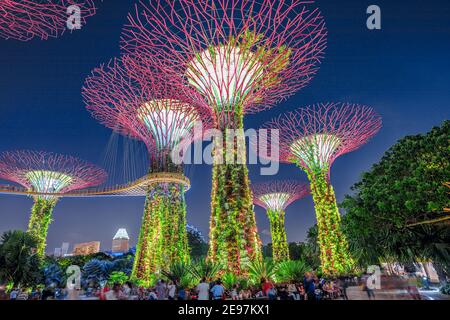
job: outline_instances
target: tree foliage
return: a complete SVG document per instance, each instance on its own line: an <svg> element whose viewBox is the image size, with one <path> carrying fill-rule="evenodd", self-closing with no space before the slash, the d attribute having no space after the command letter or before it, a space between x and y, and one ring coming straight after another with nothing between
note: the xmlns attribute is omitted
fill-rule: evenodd
<svg viewBox="0 0 450 320"><path fill-rule="evenodd" d="M19 230L5 232L2 236L0 244L0 282L6 282L15 286L32 287L39 283L41 279L41 274L40 267L41 261L36 249L38 244L38 240L34 236Z"/></svg>
<svg viewBox="0 0 450 320"><path fill-rule="evenodd" d="M117 284L115 283L122 285L129 280L129 276L123 272L119 271L112 271L109 276L108 281L109 284L112 285Z"/></svg>
<svg viewBox="0 0 450 320"><path fill-rule="evenodd" d="M450 180L450 121L446 121L439 127L434 127L429 133L404 137L388 150L379 162L372 167L370 171L363 174L361 180L352 187L354 194L346 196L341 206L345 209L344 228L349 240L351 251L361 266L386 261L412 262L426 259L430 259L440 264L444 269L449 267L450 258L450 226L448 222L432 223L422 223L444 215L443 208L449 205L448 189L443 185Z"/></svg>
<svg viewBox="0 0 450 320"><path fill-rule="evenodd" d="M111 261L104 260L92 259L85 264L82 271L82 280L84 284L89 285L98 285L105 281L107 281L109 278L113 264Z"/></svg>
<svg viewBox="0 0 450 320"><path fill-rule="evenodd" d="M306 271L312 271L310 267L302 260L291 260L289 261L284 261L278 264L276 272L276 280L280 282L290 282L294 281L299 282L303 281L304 275Z"/></svg>
<svg viewBox="0 0 450 320"><path fill-rule="evenodd" d="M190 249L190 254L192 259L200 259L206 257L208 250L208 245L207 243L199 231L193 228L189 228L187 231L188 244Z"/></svg>
<svg viewBox="0 0 450 320"><path fill-rule="evenodd" d="M45 286L53 286L60 287L64 285L67 279L66 275L58 264L54 263L50 264L49 264L42 269L43 277Z"/></svg>

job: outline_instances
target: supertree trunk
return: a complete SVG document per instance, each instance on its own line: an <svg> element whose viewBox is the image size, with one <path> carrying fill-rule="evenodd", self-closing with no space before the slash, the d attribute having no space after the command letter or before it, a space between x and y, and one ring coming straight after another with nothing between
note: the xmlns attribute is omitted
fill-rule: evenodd
<svg viewBox="0 0 450 320"><path fill-rule="evenodd" d="M179 262L187 263L190 259L188 241L186 227L186 205L184 195L184 188L181 184L171 183L168 186L169 193L163 210L159 211L160 230L161 234L159 238L159 243L161 255L159 258L164 259L160 261L160 268L164 266Z"/></svg>
<svg viewBox="0 0 450 320"><path fill-rule="evenodd" d="M329 181L328 174L326 170L314 173L307 173L311 184L311 191L315 206L318 230L318 241L320 248L320 255L322 271L326 274L341 274L346 273L352 270L354 266L354 262L350 254L347 240L341 230L341 220L333 188Z"/></svg>
<svg viewBox="0 0 450 320"><path fill-rule="evenodd" d="M28 226L28 233L32 235L38 240L37 247L37 254L43 258L45 254L46 241L48 230L49 225L52 220L52 213L57 201L56 199L49 199L35 198L34 204L32 208Z"/></svg>
<svg viewBox="0 0 450 320"><path fill-rule="evenodd" d="M285 212L281 211L271 210L270 209L266 211L269 218L271 233L272 242L273 260L277 262L289 260L289 249L287 241L286 233L285 228Z"/></svg>
<svg viewBox="0 0 450 320"><path fill-rule="evenodd" d="M210 242L208 259L221 264L225 270L237 274L245 273L245 264L261 258L261 243L257 231L247 167L245 163L245 139L243 148L238 146L238 141L235 137L232 142L232 147L219 147L215 149L212 179L210 234ZM235 161L239 151L243 163L226 163L227 152L231 152ZM237 115L234 130L243 130L242 116ZM225 128L223 131L226 137L231 134L231 130Z"/></svg>
<svg viewBox="0 0 450 320"><path fill-rule="evenodd" d="M159 272L163 267L167 267L176 262L187 262L190 260L186 226L186 205L184 195L184 187L176 183L160 183L151 188L147 195L140 233L136 252L135 261L132 274L132 278L146 281L150 280L152 274Z"/></svg>
<svg viewBox="0 0 450 320"><path fill-rule="evenodd" d="M157 211L160 205L159 204L160 199L153 198L150 190L146 197L146 198L140 232L136 250L131 278L145 281L149 281L151 274L155 271L152 267L152 258L150 249L155 241L154 236L155 238L156 231L155 227L158 221Z"/></svg>

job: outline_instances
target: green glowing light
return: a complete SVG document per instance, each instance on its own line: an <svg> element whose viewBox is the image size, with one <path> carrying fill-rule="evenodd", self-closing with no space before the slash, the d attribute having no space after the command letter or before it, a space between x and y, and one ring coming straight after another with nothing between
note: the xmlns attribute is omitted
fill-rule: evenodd
<svg viewBox="0 0 450 320"><path fill-rule="evenodd" d="M326 168L330 162L330 160L337 149L340 145L341 141L337 136L328 134L316 134L314 135L306 136L293 142L290 147L292 154L302 160L309 169L316 170Z"/></svg>
<svg viewBox="0 0 450 320"><path fill-rule="evenodd" d="M32 185L35 191L43 193L55 193L59 192L63 189L70 185L73 179L69 176L63 173L51 171L39 170L34 171L30 171L25 174L26 177Z"/></svg>
<svg viewBox="0 0 450 320"><path fill-rule="evenodd" d="M166 149L173 150L174 146L180 142L183 137L187 136L194 125L195 121L199 120L198 114L192 111L192 107L188 104L182 103L175 100L167 99L160 99L158 100L153 100L146 103L138 109L138 118L145 123L147 127L151 132L153 137L157 144L159 150Z"/></svg>
<svg viewBox="0 0 450 320"><path fill-rule="evenodd" d="M223 46L211 47L197 54L195 58L190 62L186 73L189 83L193 86L213 103L215 107L224 108L230 108L244 100L249 93L254 89L254 84L263 74L262 66L258 61L257 57L251 51L230 45L221 45Z"/></svg>
<svg viewBox="0 0 450 320"><path fill-rule="evenodd" d="M167 268L172 264L176 262L182 262L186 263L190 260L186 226L186 205L184 195L184 186L174 183L159 183L156 185L152 186L147 195L140 233L136 248L136 252L132 274L132 278L148 281L156 274L160 272L163 268Z"/></svg>
<svg viewBox="0 0 450 320"><path fill-rule="evenodd" d="M284 206L287 202L289 199L291 195L289 193L285 193L279 192L281 193L273 193L265 194L259 197L259 199L263 202L264 202L268 209L275 211L279 211L283 210Z"/></svg>

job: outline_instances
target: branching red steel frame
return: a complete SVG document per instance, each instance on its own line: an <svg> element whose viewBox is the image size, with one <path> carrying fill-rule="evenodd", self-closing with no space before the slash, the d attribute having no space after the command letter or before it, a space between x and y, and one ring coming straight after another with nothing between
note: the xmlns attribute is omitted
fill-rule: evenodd
<svg viewBox="0 0 450 320"><path fill-rule="evenodd" d="M279 193L284 193L289 194L289 198L287 200L283 205L282 209L285 210L289 205L295 201L304 197L310 194L309 184L294 180L275 180L273 181L263 182L251 184L251 188L253 193L253 202L257 205L263 208L268 209L268 208L264 201L260 201L260 197L268 194Z"/></svg>
<svg viewBox="0 0 450 320"><path fill-rule="evenodd" d="M161 135L169 132L178 126L182 126L186 118L197 114L206 128L211 121L208 121L210 112L203 103L203 99L192 89L174 84L166 76L147 65L145 69L135 67L141 63L135 57L123 56L122 59L115 59L93 70L92 74L86 79L82 94L87 108L98 121L117 132L144 142L149 152L152 157L162 153L170 152L172 150L159 150L153 133L138 115L138 111L146 102L162 99L170 100L169 104L174 103L173 107L176 108L180 102L188 106L181 112L176 114L176 119L170 123L164 123L164 115L162 109L159 115L155 114L155 126L162 128ZM183 143L188 143L198 137L194 137L191 130L191 136L184 136ZM166 140L173 136L167 135Z"/></svg>
<svg viewBox="0 0 450 320"><path fill-rule="evenodd" d="M103 183L107 178L107 174L104 170L97 166L74 157L47 152L39 151L19 150L17 151L8 151L0 154L0 179L16 182L24 187L29 188L33 187L26 176L26 174L32 171L49 171L61 173L70 176L71 180L70 184L58 192L63 193L99 185Z"/></svg>
<svg viewBox="0 0 450 320"><path fill-rule="evenodd" d="M352 151L358 148L364 144L380 130L382 122L381 117L371 108L367 106L349 103L330 103L320 103L300 108L292 112L285 113L263 125L262 129L278 129L280 140L279 148L280 154L280 161L289 163L299 161L302 166L306 168L309 165L293 155L291 150L291 146L293 142L304 137L319 134L325 134L338 137L340 142L338 147L334 151L329 159L328 168L330 168L335 159L341 155ZM271 135L267 135L270 141ZM269 155L272 158L276 155Z"/></svg>
<svg viewBox="0 0 450 320"><path fill-rule="evenodd" d="M129 24L125 26L122 38L122 50L128 54L138 53L157 63L167 73L176 81L186 83L186 70L189 63L200 53L211 47L217 47L229 43L231 37L238 39L249 33L262 37L250 46L250 52L257 52L262 48L264 53L259 58L261 76L254 80L249 94L242 107L244 113L255 112L271 107L278 102L285 99L306 85L317 71L325 49L327 33L322 15L313 5L315 1L279 0L182 0L178 1L166 0L141 1L135 8L135 12L129 15ZM280 58L276 54L284 49L290 50L287 67L277 71L270 69ZM221 110L222 113L232 113L236 110ZM220 87L228 88L228 84ZM238 79L240 74L234 74ZM275 76L280 81L274 81Z"/></svg>
<svg viewBox="0 0 450 320"><path fill-rule="evenodd" d="M27 41L36 38L44 39L55 38L64 33L67 28L66 23L69 17L67 12L67 8L72 5L77 5L80 9L80 16L82 25L86 24L86 18L95 15L96 8L93 0L2 0L0 3L0 38Z"/></svg>

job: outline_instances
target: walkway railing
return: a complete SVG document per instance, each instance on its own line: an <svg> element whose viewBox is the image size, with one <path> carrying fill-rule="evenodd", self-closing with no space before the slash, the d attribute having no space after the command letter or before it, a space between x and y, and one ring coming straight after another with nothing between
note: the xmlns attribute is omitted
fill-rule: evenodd
<svg viewBox="0 0 450 320"><path fill-rule="evenodd" d="M152 184L164 182L169 183L176 183L183 184L187 191L190 187L190 180L181 173L174 173L162 172L160 173L152 173L142 177L132 182L126 184L103 188L92 188L67 192L65 193L43 193L21 187L6 185L0 185L0 194L12 194L16 195L39 196L71 197L98 197L103 196L107 197L116 196L144 196L147 194L148 188Z"/></svg>

